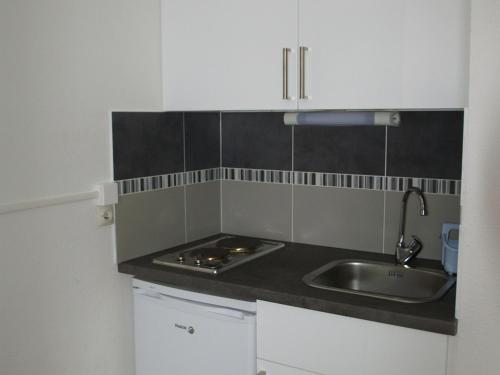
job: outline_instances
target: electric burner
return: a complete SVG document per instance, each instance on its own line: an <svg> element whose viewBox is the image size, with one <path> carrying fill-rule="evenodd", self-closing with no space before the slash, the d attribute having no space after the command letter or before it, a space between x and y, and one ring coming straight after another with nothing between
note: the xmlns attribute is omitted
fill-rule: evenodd
<svg viewBox="0 0 500 375"><path fill-rule="evenodd" d="M226 249L232 254L253 254L258 247L262 245L262 241L257 239L236 237L230 237L219 240L215 243L218 248Z"/></svg>
<svg viewBox="0 0 500 375"><path fill-rule="evenodd" d="M284 243L236 236L228 236L220 239L206 242L193 247L167 254L154 259L153 263L172 267L188 269L196 271L217 274L278 249L284 246Z"/></svg>
<svg viewBox="0 0 500 375"><path fill-rule="evenodd" d="M228 260L229 251L225 249L214 247L202 247L189 251L186 255L192 258L196 266L207 266L211 268L216 267L222 263L227 262Z"/></svg>

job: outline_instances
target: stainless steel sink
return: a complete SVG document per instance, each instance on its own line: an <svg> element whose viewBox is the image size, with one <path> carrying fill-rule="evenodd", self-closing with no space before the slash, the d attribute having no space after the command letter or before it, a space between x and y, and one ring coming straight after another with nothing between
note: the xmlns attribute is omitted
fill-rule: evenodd
<svg viewBox="0 0 500 375"><path fill-rule="evenodd" d="M397 265L379 262L347 259L332 262L306 275L303 279L306 284L312 287L323 289L355 294L408 303L421 303L434 301L439 299L455 284L456 278L443 272L435 270L412 268L407 268Z"/></svg>

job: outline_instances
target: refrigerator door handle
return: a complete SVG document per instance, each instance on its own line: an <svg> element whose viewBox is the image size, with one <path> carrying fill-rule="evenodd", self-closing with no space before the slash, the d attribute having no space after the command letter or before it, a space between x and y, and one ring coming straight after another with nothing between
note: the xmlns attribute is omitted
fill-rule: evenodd
<svg viewBox="0 0 500 375"><path fill-rule="evenodd" d="M217 307L205 306L200 307L205 311L208 312L228 317L237 318L235 319L243 320L245 316L244 312L230 309L226 308Z"/></svg>
<svg viewBox="0 0 500 375"><path fill-rule="evenodd" d="M170 299L179 300L187 303L196 308L198 311L211 313L240 320L243 320L246 314L242 311L229 308L222 307L198 302L179 298L166 295L160 293L160 299Z"/></svg>
<svg viewBox="0 0 500 375"><path fill-rule="evenodd" d="M160 293L153 292L138 288L135 288L134 286L134 293L143 296L153 298L159 300L161 300L162 294Z"/></svg>
<svg viewBox="0 0 500 375"><path fill-rule="evenodd" d="M135 288L134 291L136 294L158 300L178 300L189 304L196 307L199 311L211 313L240 320L244 320L246 313L242 311L229 308L222 307L179 298L177 297L169 296L161 293L149 291L139 288Z"/></svg>

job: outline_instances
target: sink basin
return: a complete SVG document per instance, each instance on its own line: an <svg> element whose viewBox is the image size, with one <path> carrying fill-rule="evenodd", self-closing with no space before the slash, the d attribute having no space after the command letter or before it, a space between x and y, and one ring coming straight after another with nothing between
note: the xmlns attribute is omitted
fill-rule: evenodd
<svg viewBox="0 0 500 375"><path fill-rule="evenodd" d="M438 270L408 268L398 265L372 261L347 259L345 260L333 261L306 275L303 279L306 284L312 287L329 290L361 295L408 303L421 303L434 301L439 299L455 284L456 278Z"/></svg>

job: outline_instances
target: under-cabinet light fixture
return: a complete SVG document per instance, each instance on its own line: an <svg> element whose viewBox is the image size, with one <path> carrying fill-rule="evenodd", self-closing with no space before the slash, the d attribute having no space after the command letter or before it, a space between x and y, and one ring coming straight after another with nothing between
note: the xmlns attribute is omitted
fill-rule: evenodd
<svg viewBox="0 0 500 375"><path fill-rule="evenodd" d="M389 111L319 111L317 112L290 112L284 114L284 124L295 126L299 125L312 126L392 126L399 126L400 122L400 116L399 112Z"/></svg>

